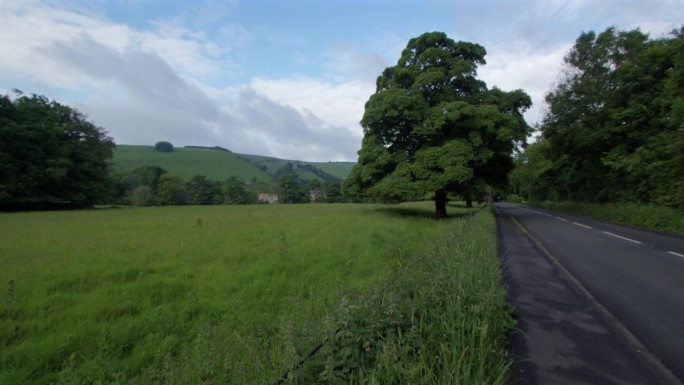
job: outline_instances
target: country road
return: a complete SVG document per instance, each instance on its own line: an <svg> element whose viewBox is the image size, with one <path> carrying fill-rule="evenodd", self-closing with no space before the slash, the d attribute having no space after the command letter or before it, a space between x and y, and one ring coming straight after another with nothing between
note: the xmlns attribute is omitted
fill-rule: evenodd
<svg viewBox="0 0 684 385"><path fill-rule="evenodd" d="M583 217L537 209L527 208L512 204L496 204L498 215L510 217L523 227L546 251L586 288L589 293L658 359L676 377L684 383L684 239L677 237L594 220Z"/></svg>

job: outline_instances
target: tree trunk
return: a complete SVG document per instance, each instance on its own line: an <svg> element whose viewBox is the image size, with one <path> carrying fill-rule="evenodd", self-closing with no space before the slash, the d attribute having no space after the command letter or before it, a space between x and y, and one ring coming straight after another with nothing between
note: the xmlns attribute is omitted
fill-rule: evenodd
<svg viewBox="0 0 684 385"><path fill-rule="evenodd" d="M468 208L472 208L473 206L473 200L472 196L468 191L464 196L464 198L466 202L466 207Z"/></svg>
<svg viewBox="0 0 684 385"><path fill-rule="evenodd" d="M435 219L444 219L448 217L446 209L447 197L445 190L439 190L435 192Z"/></svg>

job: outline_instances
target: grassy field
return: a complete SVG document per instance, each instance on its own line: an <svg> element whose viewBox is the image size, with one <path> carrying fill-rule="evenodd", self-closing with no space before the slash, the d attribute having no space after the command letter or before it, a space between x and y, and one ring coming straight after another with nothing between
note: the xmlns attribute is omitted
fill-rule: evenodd
<svg viewBox="0 0 684 385"><path fill-rule="evenodd" d="M4 285L0 308L0 384L190 384L273 383L319 343L326 341L318 353L300 367L287 372L288 383L344 383L503 384L506 376L505 333L512 321L499 275L494 218L484 211L469 219L466 209L451 206L451 212L465 217L439 222L429 219L431 204L393 205L305 205L180 207L102 209L86 211L0 214L0 283Z"/></svg>
<svg viewBox="0 0 684 385"><path fill-rule="evenodd" d="M222 181L231 176L237 176L246 180L270 181L271 177L267 173L240 159L233 153L215 150L192 148L176 148L173 152L163 153L155 150L153 146L117 145L113 158L114 169L118 171L123 170L131 170L144 165L156 165L187 180L196 175L203 175L210 179Z"/></svg>

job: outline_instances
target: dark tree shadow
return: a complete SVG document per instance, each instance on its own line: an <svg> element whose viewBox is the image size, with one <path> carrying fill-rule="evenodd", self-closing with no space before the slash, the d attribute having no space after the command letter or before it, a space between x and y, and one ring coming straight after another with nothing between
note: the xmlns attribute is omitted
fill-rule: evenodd
<svg viewBox="0 0 684 385"><path fill-rule="evenodd" d="M435 219L435 212L434 208L427 208L407 207L399 205L388 207L383 207L375 209L375 211L391 216L415 218L420 218ZM447 203L447 209L448 219L461 218L471 216L474 211L475 210L466 212L462 210L454 210L450 211L449 208L454 208L462 209L466 208L465 204L455 203Z"/></svg>

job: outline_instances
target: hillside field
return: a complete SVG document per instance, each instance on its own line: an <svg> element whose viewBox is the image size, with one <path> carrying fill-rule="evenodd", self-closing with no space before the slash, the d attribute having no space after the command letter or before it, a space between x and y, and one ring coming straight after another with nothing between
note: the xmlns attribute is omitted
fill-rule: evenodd
<svg viewBox="0 0 684 385"><path fill-rule="evenodd" d="M158 166L187 180L196 175L203 175L212 180L222 181L231 176L237 176L246 181L254 180L267 182L272 180L271 174L288 163L309 164L341 180L346 178L354 164L353 162L306 162L280 159L256 155L239 154L211 149L199 148L174 148L174 151L166 153L155 151L154 146L128 145L117 145L114 151L113 162L114 171L130 170L146 165ZM295 170L303 180L321 179L312 173L304 170ZM262 164L266 166L267 173L258 167Z"/></svg>
<svg viewBox="0 0 684 385"><path fill-rule="evenodd" d="M429 202L394 206L337 204L322 205L222 206L97 209L84 211L0 213L0 282L3 287L0 314L0 384L101 384L273 383L320 342L328 341L303 367L286 374L290 383L312 384L355 383L445 383L445 378L463 379L459 383L504 384L508 361L505 355L505 332L511 325L510 312L500 280L493 215L483 211L469 219L465 208L450 207L454 219L438 222L430 219L432 208Z"/></svg>
<svg viewBox="0 0 684 385"><path fill-rule="evenodd" d="M131 170L144 165L151 165L158 166L187 180L196 175L203 175L210 179L221 181L231 176L237 176L245 180L270 181L270 176L263 171L238 158L233 153L215 150L194 148L176 148L171 152L164 153L155 150L153 146L123 145L117 145L114 151L113 163L115 171Z"/></svg>
<svg viewBox="0 0 684 385"><path fill-rule="evenodd" d="M355 162L304 162L296 160L289 160L257 155L242 154L238 154L238 156L246 158L256 164L262 164L266 166L269 173L273 173L288 163L298 163L309 164L325 172L342 180L346 178L355 164ZM306 173L309 175L314 175L310 173Z"/></svg>

